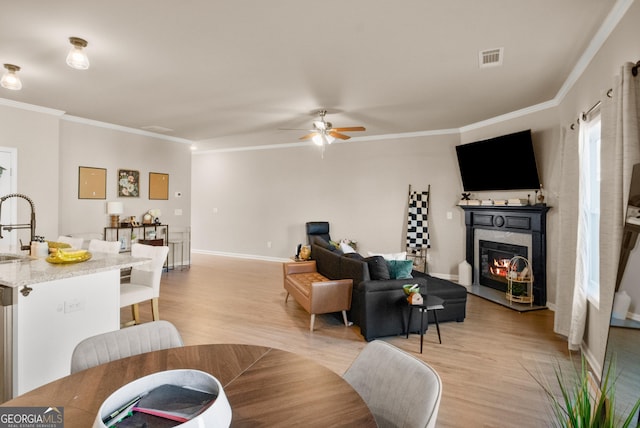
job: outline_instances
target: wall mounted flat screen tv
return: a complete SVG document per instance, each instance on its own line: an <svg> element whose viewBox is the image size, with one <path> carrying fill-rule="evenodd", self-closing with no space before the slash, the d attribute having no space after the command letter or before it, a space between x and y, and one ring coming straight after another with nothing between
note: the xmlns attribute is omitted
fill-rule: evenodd
<svg viewBox="0 0 640 428"><path fill-rule="evenodd" d="M540 185L532 142L530 129L481 141L456 146L457 155L464 191L527 190L539 189Z"/></svg>

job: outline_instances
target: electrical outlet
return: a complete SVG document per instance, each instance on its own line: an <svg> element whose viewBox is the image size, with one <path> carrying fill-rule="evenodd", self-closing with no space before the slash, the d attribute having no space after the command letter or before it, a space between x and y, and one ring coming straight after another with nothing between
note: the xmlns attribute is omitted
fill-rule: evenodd
<svg viewBox="0 0 640 428"><path fill-rule="evenodd" d="M184 213L182 213L182 209L175 209L174 211L174 215L179 216L180 216Z"/></svg>
<svg viewBox="0 0 640 428"><path fill-rule="evenodd" d="M64 304L64 313L69 313L84 310L85 308L85 302L84 300L74 299L70 299L72 300L65 301Z"/></svg>
<svg viewBox="0 0 640 428"><path fill-rule="evenodd" d="M213 208L213 214L217 214L218 212L218 208Z"/></svg>
<svg viewBox="0 0 640 428"><path fill-rule="evenodd" d="M272 247L272 243L271 241L267 241L267 248L271 248Z"/></svg>
<svg viewBox="0 0 640 428"><path fill-rule="evenodd" d="M453 213L451 211L447 211L446 216L447 219L449 220L453 219Z"/></svg>

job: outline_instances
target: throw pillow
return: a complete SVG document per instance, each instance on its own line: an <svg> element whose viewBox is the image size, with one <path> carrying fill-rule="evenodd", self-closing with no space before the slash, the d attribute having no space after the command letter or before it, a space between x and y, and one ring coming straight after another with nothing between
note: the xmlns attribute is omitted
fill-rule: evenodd
<svg viewBox="0 0 640 428"><path fill-rule="evenodd" d="M376 253L368 252L369 257L370 256L381 256L388 260L406 260L406 252L392 253Z"/></svg>
<svg viewBox="0 0 640 428"><path fill-rule="evenodd" d="M349 245L345 243L341 242L339 245L340 248L344 254L355 253L355 250Z"/></svg>
<svg viewBox="0 0 640 428"><path fill-rule="evenodd" d="M385 259L381 256L374 256L363 259L367 262L369 270L369 274L372 280L386 280L390 279L388 267Z"/></svg>
<svg viewBox="0 0 640 428"><path fill-rule="evenodd" d="M386 260L388 267L390 279L406 279L413 278L411 274L413 268L413 264L412 260Z"/></svg>

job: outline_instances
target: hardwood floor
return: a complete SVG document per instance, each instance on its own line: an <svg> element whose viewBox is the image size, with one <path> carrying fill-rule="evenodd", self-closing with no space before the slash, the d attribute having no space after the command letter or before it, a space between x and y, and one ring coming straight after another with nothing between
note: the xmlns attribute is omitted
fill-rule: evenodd
<svg viewBox="0 0 640 428"><path fill-rule="evenodd" d="M551 425L548 401L534 377L553 383L554 366L571 367L571 360L565 340L553 333L553 313L547 310L520 313L490 302L476 296L468 295L467 318L463 323L449 322L441 324L442 344L438 344L435 328L430 327L426 334L423 354L419 354L419 336L382 338L388 342L427 362L440 374L443 382L443 393L438 420L438 427L538 427ZM195 254L190 269L174 270L163 274L160 301L160 317L175 323L187 345L210 343L239 343L263 345L282 349L306 356L340 374L344 372L366 343L360 334L357 326L345 327L339 314L316 316L316 329L312 334L308 331L309 316L292 298L285 305L281 263L239 259ZM140 306L142 322L151 321L150 303ZM123 320L131 318L130 310L122 309Z"/></svg>

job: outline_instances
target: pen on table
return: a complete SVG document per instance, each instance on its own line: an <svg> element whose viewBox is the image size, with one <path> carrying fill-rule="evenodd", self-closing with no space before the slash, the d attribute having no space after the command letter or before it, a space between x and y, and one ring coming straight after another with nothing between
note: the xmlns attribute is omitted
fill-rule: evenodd
<svg viewBox="0 0 640 428"><path fill-rule="evenodd" d="M141 394L131 400L122 406L117 409L106 417L102 419L103 423L106 425L109 421L117 416L129 407L131 406L141 399L146 393L145 394Z"/></svg>

